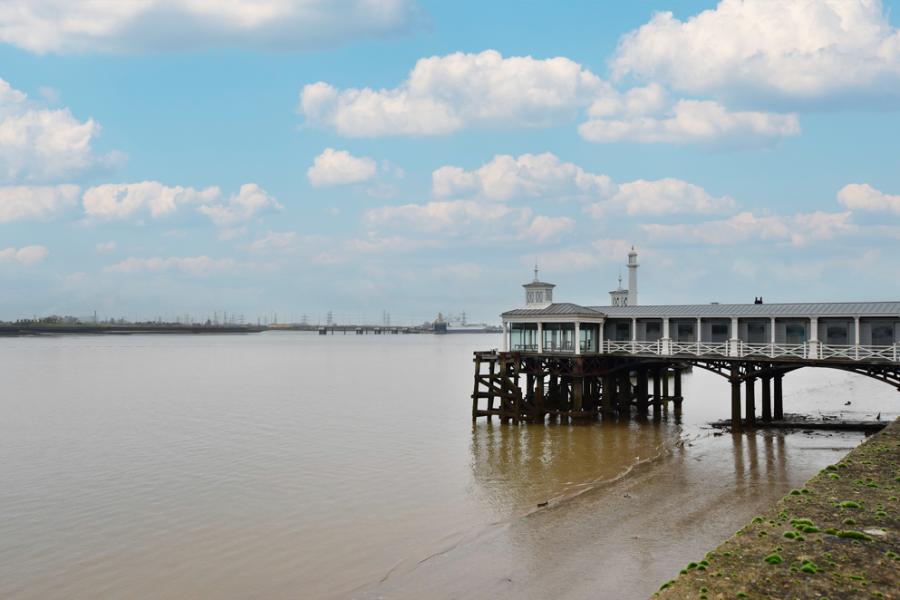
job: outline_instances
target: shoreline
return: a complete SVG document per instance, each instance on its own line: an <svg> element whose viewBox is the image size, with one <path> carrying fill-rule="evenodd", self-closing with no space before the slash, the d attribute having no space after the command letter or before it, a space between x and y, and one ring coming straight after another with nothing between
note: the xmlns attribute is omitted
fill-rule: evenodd
<svg viewBox="0 0 900 600"><path fill-rule="evenodd" d="M349 596L354 599L471 598L561 599L602 598L647 598L685 562L684 557L705 551L816 472L857 446L862 434L844 433L761 432L736 436L683 436L657 459L633 466L627 474L508 522L396 575ZM832 440L827 448L816 443L824 438ZM723 461L730 453L733 461Z"/></svg>
<svg viewBox="0 0 900 600"><path fill-rule="evenodd" d="M683 568L676 579L665 582L653 597L680 599L813 597L818 598L895 598L900 585L900 520L897 497L900 492L900 421L899 417L880 432L866 439L839 461L826 467L802 486L793 490L715 549Z"/></svg>

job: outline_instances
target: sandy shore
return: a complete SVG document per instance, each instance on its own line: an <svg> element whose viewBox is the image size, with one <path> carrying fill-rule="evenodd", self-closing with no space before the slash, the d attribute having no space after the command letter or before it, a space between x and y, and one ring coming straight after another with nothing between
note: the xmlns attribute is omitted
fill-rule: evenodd
<svg viewBox="0 0 900 600"><path fill-rule="evenodd" d="M449 547L424 560L408 572L388 574L383 582L352 597L367 599L470 598L563 599L604 598L616 599L647 598L694 557L701 556L783 495L847 453L863 438L858 434L760 432L752 434L715 436L710 432L678 446L655 461L636 466L626 477L485 531L475 538Z"/></svg>

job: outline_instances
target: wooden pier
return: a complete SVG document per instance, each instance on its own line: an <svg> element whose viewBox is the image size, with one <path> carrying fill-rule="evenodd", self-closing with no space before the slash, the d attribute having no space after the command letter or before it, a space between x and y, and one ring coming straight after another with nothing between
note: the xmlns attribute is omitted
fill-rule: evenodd
<svg viewBox="0 0 900 600"><path fill-rule="evenodd" d="M773 361L760 358L729 359L718 356L660 356L648 354L597 354L587 355L488 351L474 353L475 372L472 399L472 419L497 416L503 422L544 423L548 417L565 421L591 420L599 418L661 417L671 403L677 415L683 406L682 375L687 369L700 368L724 377L730 384L730 425L733 430L781 422L784 418L783 379L786 374L803 367L824 367L858 373L889 384L900 390L900 364L883 362L832 360L825 361L796 358ZM755 396L758 384L761 389L760 397Z"/></svg>

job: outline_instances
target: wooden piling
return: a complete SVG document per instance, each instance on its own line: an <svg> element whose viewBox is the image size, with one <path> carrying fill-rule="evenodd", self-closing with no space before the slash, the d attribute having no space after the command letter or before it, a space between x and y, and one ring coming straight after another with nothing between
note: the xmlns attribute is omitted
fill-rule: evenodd
<svg viewBox="0 0 900 600"><path fill-rule="evenodd" d="M637 372L637 405L638 413L642 415L647 415L649 406L648 389L648 375L646 367L640 367Z"/></svg>
<svg viewBox="0 0 900 600"><path fill-rule="evenodd" d="M746 380L745 405L745 418L747 426L753 426L756 422L755 391L755 377L748 377Z"/></svg>
<svg viewBox="0 0 900 600"><path fill-rule="evenodd" d="M767 376L761 377L762 391L762 420L769 423L772 419L771 392L771 377Z"/></svg>
<svg viewBox="0 0 900 600"><path fill-rule="evenodd" d="M742 431L741 414L741 382L740 378L739 367L737 363L732 363L730 380L731 386L731 424L733 433Z"/></svg>
<svg viewBox="0 0 900 600"><path fill-rule="evenodd" d="M783 413L782 390L782 385L783 373L777 373L774 377L774 387L773 391L774 399L774 405L773 418L776 420L783 420L784 416Z"/></svg>

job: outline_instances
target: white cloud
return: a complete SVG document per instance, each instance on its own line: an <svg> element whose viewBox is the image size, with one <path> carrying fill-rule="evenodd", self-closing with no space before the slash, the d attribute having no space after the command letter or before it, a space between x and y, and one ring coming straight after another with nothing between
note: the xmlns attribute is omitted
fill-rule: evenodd
<svg viewBox="0 0 900 600"><path fill-rule="evenodd" d="M38 53L57 52L118 52L219 47L249 47L281 50L328 46L362 37L385 36L409 30L416 23L417 5L414 0L232 0L225 2L214 0L165 0L73 2L69 0L7 0L0 4L0 41Z"/></svg>
<svg viewBox="0 0 900 600"><path fill-rule="evenodd" d="M255 183L249 183L241 186L238 193L230 197L226 204L204 204L198 208L198 212L207 216L219 227L226 227L249 219L258 213L268 210L282 210L282 206L278 201Z"/></svg>
<svg viewBox="0 0 900 600"><path fill-rule="evenodd" d="M867 184L847 184L837 193L838 201L845 207L852 210L879 212L889 212L900 215L900 195L893 195L887 194Z"/></svg>
<svg viewBox="0 0 900 600"><path fill-rule="evenodd" d="M31 266L40 262L49 254L48 249L41 245L31 245L20 248L10 247L0 250L0 264L5 263L15 263L26 266Z"/></svg>
<svg viewBox="0 0 900 600"><path fill-rule="evenodd" d="M6 81L0 79L0 180L13 181L38 181L57 180L100 166L109 166L120 160L120 154L114 153L104 156L95 156L91 144L100 133L100 127L92 118L82 122L75 118L67 108L57 109L43 108L29 101L25 94L12 88Z"/></svg>
<svg viewBox="0 0 900 600"><path fill-rule="evenodd" d="M737 208L737 202L729 196L714 197L701 187L676 178L665 178L656 181L638 180L619 185L617 191L606 201L592 204L587 207L587 212L593 216L600 217L611 211L622 211L629 215L705 214L726 213Z"/></svg>
<svg viewBox="0 0 900 600"><path fill-rule="evenodd" d="M174 213L183 204L205 204L217 201L222 196L218 187L210 187L200 190L189 187L176 186L170 187L156 181L143 182L126 184L105 184L89 188L84 194L82 199L85 212L89 217L99 219L121 219L147 212L155 219Z"/></svg>
<svg viewBox="0 0 900 600"><path fill-rule="evenodd" d="M633 75L644 79L665 82L675 89L695 93L711 93L737 97L748 89L782 98L806 99L823 98L835 93L896 95L900 76L900 32L890 25L880 0L722 0L715 9L706 10L684 21L677 20L671 12L659 12L640 28L623 36L611 64L615 76Z"/></svg>
<svg viewBox="0 0 900 600"><path fill-rule="evenodd" d="M439 245L437 241L433 240L426 240L414 239L397 236L371 236L364 238L347 240L344 247L351 252L357 252L365 254L373 254L389 252L409 252L429 248L433 248Z"/></svg>
<svg viewBox="0 0 900 600"><path fill-rule="evenodd" d="M535 217L527 227L521 232L520 237L524 239L541 243L556 241L566 234L572 231L575 225L575 221L568 217L551 217L539 215Z"/></svg>
<svg viewBox="0 0 900 600"><path fill-rule="evenodd" d="M473 201L451 201L431 202L424 204L411 204L381 207L367 211L364 218L369 227L383 227L407 228L417 231L433 233L442 232L459 233L476 224L497 223L510 218L521 217L524 211L517 211L501 204L485 204Z"/></svg>
<svg viewBox="0 0 900 600"><path fill-rule="evenodd" d="M717 146L730 144L739 145L767 143L785 137L797 135L800 131L800 125L796 115L748 111L730 111L719 103L711 101L681 100L663 115L629 113L620 118L593 118L579 126L578 131L583 138L591 142L604 143L627 141L642 143L671 143L680 144L691 143ZM607 114L613 107L594 107L593 114Z"/></svg>
<svg viewBox="0 0 900 600"><path fill-rule="evenodd" d="M238 264L231 258L214 259L203 255L194 257L170 257L164 258L158 257L144 258L130 257L114 265L109 266L105 270L110 272L127 273L133 273L146 271L153 272L159 272L175 270L191 275L203 275L232 269Z"/></svg>
<svg viewBox="0 0 900 600"><path fill-rule="evenodd" d="M314 159L314 163L307 171L307 176L311 184L316 187L321 187L359 183L371 180L375 177L377 169L376 161L368 157L356 157L346 151L340 151L328 148Z"/></svg>
<svg viewBox="0 0 900 600"><path fill-rule="evenodd" d="M89 219L102 220L123 219L148 214L153 218L159 218L174 214L181 206L196 206L198 212L210 218L217 226L225 228L249 219L256 214L267 209L282 209L281 205L270 195L256 184L250 183L242 185L239 192L225 201L220 189L214 186L203 189L178 186L168 186L156 181L145 181L140 183L118 184L104 184L90 188L84 192L82 199L84 210Z"/></svg>
<svg viewBox="0 0 900 600"><path fill-rule="evenodd" d="M572 163L562 161L551 153L526 154L516 157L505 155L497 155L491 161L472 171L453 166L443 166L432 173L432 190L436 197L478 196L492 200L505 201L518 197L531 197L552 196L556 197L575 196L597 197L607 195L614 187L609 176L593 174Z"/></svg>
<svg viewBox="0 0 900 600"><path fill-rule="evenodd" d="M17 220L46 218L76 204L79 191L79 187L75 185L61 185L57 186L10 186L0 187L0 224Z"/></svg>
<svg viewBox="0 0 900 600"><path fill-rule="evenodd" d="M95 245L95 250L99 253L108 253L116 251L117 245L115 241L108 241L106 242L102 242Z"/></svg>
<svg viewBox="0 0 900 600"><path fill-rule="evenodd" d="M728 245L758 241L787 242L799 247L814 241L827 241L842 235L855 233L858 229L851 221L851 212L830 213L817 211L810 213L801 213L789 216L755 215L749 212L743 212L724 220L708 221L695 224L649 224L641 225L641 229L656 241L668 241L686 244L698 243L716 245Z"/></svg>
<svg viewBox="0 0 900 600"><path fill-rule="evenodd" d="M289 252L295 249L298 242L298 235L294 232L277 232L269 231L263 237L259 238L250 244L248 248L251 252L258 253L276 253Z"/></svg>
<svg viewBox="0 0 900 600"><path fill-rule="evenodd" d="M586 106L610 91L608 84L572 60L562 57L540 60L529 56L505 58L492 49L476 54L457 53L420 59L402 85L391 89L354 88L339 90L324 82L307 85L301 90L299 109L309 125L333 127L340 135L352 137L370 137L388 135L429 135L446 134L465 128L479 125L491 127L516 126L537 127L573 117L578 109Z"/></svg>

